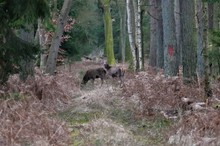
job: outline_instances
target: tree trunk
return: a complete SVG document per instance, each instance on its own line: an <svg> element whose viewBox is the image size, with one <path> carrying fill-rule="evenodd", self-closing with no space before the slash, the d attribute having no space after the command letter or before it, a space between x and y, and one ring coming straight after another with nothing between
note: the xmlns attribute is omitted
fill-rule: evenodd
<svg viewBox="0 0 220 146"><path fill-rule="evenodd" d="M38 41L41 49L40 60L40 69L44 72L45 72L46 66L46 60L47 54L45 53L47 48L46 47L46 43L47 39L45 37L46 30L45 30L43 25L41 21L43 20L39 19L38 22L38 27L36 36L38 37Z"/></svg>
<svg viewBox="0 0 220 146"><path fill-rule="evenodd" d="M157 0L156 3L157 1L157 22L158 20L156 27L156 31L157 49L156 54L157 58L156 60L158 69L159 68L164 68L164 52L163 41L164 43L163 38L163 22L162 13L161 0Z"/></svg>
<svg viewBox="0 0 220 146"><path fill-rule="evenodd" d="M213 19L214 13L214 3L208 3L208 29L211 30L213 29L214 24L213 20L215 19Z"/></svg>
<svg viewBox="0 0 220 146"><path fill-rule="evenodd" d="M117 0L118 8L119 8L120 22L120 44L121 54L122 62L125 63L125 52L126 36L126 8L125 4L126 4L125 0Z"/></svg>
<svg viewBox="0 0 220 146"><path fill-rule="evenodd" d="M149 1L150 9L150 49L149 64L150 66L155 67L157 63L156 60L157 62L157 57L156 57L158 44L157 43L157 34L158 20L157 11L158 13L157 8L157 1L155 0L151 0Z"/></svg>
<svg viewBox="0 0 220 146"><path fill-rule="evenodd" d="M141 26L141 0L137 0L137 1L136 5L133 5L137 8L135 12L135 33L136 31L135 36L135 40L137 41L135 41L137 49L138 55L137 53L138 60L137 58L138 64L138 70L142 70L143 69L142 58L142 41ZM132 2L135 3L135 1Z"/></svg>
<svg viewBox="0 0 220 146"><path fill-rule="evenodd" d="M182 58L183 70L183 74L184 78L190 79L194 79L196 76L196 53L195 36L194 29L195 31L195 5L193 0L181 0L180 3L180 10L181 28L181 32Z"/></svg>
<svg viewBox="0 0 220 146"><path fill-rule="evenodd" d="M198 35L196 36L198 36L197 45L197 71L198 77L199 79L203 79L204 77L204 66L203 45L203 34L204 26L203 17L204 15L202 7L202 0L197 0L197 27L198 27L197 31Z"/></svg>
<svg viewBox="0 0 220 146"><path fill-rule="evenodd" d="M19 76L21 80L25 81L29 75L33 76L34 74L34 60L26 60L22 59L24 60L20 60L20 71ZM24 30L25 29L20 29L19 34L20 34L19 37L23 40L29 43L33 43L34 41L34 30L33 26L29 25L26 25L26 29L28 29L28 31Z"/></svg>
<svg viewBox="0 0 220 146"><path fill-rule="evenodd" d="M58 19L57 28L53 37L52 43L51 44L47 61L46 66L46 72L50 74L50 75L54 75L55 73L57 59L58 53L59 48L62 35L64 31L64 27L66 24L68 16L68 14L70 11L72 3L72 0L64 0L64 1L59 18Z"/></svg>
<svg viewBox="0 0 220 146"><path fill-rule="evenodd" d="M163 23L163 27L164 37L163 35L164 43L164 63L165 75L168 76L173 76L177 75L178 69L178 67L176 63L176 48L177 50L176 43L175 23L174 16L174 1L170 0L162 0L162 11Z"/></svg>
<svg viewBox="0 0 220 146"><path fill-rule="evenodd" d="M213 93L212 92L211 86L210 85L209 72L209 68L208 51L208 23L207 4L203 2L202 7L203 12L204 16L203 14L203 19L202 23L204 24L203 31L203 52L205 67L204 73L205 77L204 81L205 85L204 89L205 93L205 98L208 99L208 97L211 97Z"/></svg>
<svg viewBox="0 0 220 146"><path fill-rule="evenodd" d="M110 4L111 0L99 0L99 1L101 4L104 11L104 18L105 34L105 47L107 58L107 60L108 64L113 65L115 65L116 61L115 62L114 51L113 34L112 25L112 21L110 9Z"/></svg>
<svg viewBox="0 0 220 146"><path fill-rule="evenodd" d="M175 0L174 3L174 13L176 28L176 34L177 48L178 52L177 50L177 58L180 58L176 60L178 65L182 66L182 51L181 36L181 26L180 13L181 15L180 8L180 0Z"/></svg>
<svg viewBox="0 0 220 146"><path fill-rule="evenodd" d="M133 13L132 1L130 0L126 0L127 17L127 22L128 34L130 46L132 55L132 60L133 60L131 64L132 64L132 68L135 72L137 69L137 65L136 50L135 41L133 31L134 33L133 27L134 29L132 22L133 24L132 14L133 16L132 12Z"/></svg>

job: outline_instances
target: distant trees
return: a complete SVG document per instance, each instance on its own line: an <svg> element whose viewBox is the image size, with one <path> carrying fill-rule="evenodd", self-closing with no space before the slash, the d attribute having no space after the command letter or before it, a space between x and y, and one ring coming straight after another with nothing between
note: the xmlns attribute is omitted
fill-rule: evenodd
<svg viewBox="0 0 220 146"><path fill-rule="evenodd" d="M185 1L177 0L173 1L163 0L164 1L158 0L150 0L150 13L149 11L151 33L150 38L151 38L150 47L149 65L155 67L159 68L163 68L166 76L172 76L177 75L179 66L183 66L183 74L185 81L190 81L195 80L196 74L198 78L205 85L204 89L207 97L211 96L212 94L210 83L210 76L214 73L215 75L220 73L216 69L217 64L220 64L217 58L220 58L219 47L219 43L217 43L220 37L219 28L219 12L217 11L219 4L220 0L204 0L206 1L198 0L194 1L190 0L183 0ZM162 7L162 13L160 12Z"/></svg>
<svg viewBox="0 0 220 146"><path fill-rule="evenodd" d="M26 72L25 68L32 67L26 63L38 54L39 48L33 42L38 42L41 49L41 58L39 63L42 69L50 74L54 74L59 48L64 49L65 55L74 56L79 59L81 56L94 50L101 49L105 50L109 64L114 65L121 55L123 64L128 57L126 54L132 55L130 62L134 71L139 71L144 69L143 61L144 57L149 56L149 65L159 69L164 69L165 76L172 76L177 75L179 66L183 66L183 75L186 80L194 80L197 74L199 78L209 80L211 74L219 75L220 71L219 30L219 11L217 11L219 7L219 0L207 0L203 1L199 0L176 0L172 1L168 0L138 0L134 1L130 0L78 0L74 1L68 0L56 1L58 0L46 1L42 0L36 1L31 0L27 2L23 0L14 1L16 0L7 1L3 0L0 4L0 14L1 22L0 39L1 43L0 52L0 74L1 80L6 77L12 72L16 72L22 69ZM71 31L67 32L63 31L69 18L69 14L76 19L76 23ZM68 41L61 41L64 35L68 35ZM25 38L26 35L31 35L29 39ZM142 54L145 50L148 54ZM148 2L148 5L142 4ZM32 38L35 34L35 40ZM51 43L47 43L49 39ZM70 6L73 2L73 7Z"/></svg>

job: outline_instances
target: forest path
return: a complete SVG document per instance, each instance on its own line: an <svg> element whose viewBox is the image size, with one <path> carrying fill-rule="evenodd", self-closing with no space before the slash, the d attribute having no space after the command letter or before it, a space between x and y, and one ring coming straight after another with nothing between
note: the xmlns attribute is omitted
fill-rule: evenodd
<svg viewBox="0 0 220 146"><path fill-rule="evenodd" d="M124 96L123 98L122 90L117 83L106 83L101 86L99 81L97 80L94 85L88 84L85 88L81 89L71 101L71 104L59 115L70 125L73 146L89 146L107 146L105 145L113 146L111 145L119 146L135 146L158 145L164 145L165 140L161 132L160 134L161 128L167 122L163 119L159 119L152 121L143 121L143 119L139 120L135 119L135 111L131 110L135 106L139 106L138 100L135 99L131 100L127 100Z"/></svg>

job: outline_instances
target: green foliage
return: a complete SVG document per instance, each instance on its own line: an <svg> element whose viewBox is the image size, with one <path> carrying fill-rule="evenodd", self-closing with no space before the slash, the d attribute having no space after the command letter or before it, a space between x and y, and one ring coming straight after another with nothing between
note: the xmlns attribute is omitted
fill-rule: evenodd
<svg viewBox="0 0 220 146"><path fill-rule="evenodd" d="M5 6L8 11L9 18L10 18L14 21L20 20L22 19L26 22L30 22L30 23L34 21L39 17L44 18L49 15L49 11L48 2L47 0L27 0L29 1L23 0L7 0L6 4Z"/></svg>
<svg viewBox="0 0 220 146"><path fill-rule="evenodd" d="M19 28L20 29L25 29L26 24L32 24L32 25L36 23L38 18L44 18L48 16L49 16L49 8L48 1L46 0L27 0L29 1L23 0L0 0L0 28L1 26L0 33L0 84L4 83L7 79L9 75L9 74L17 72L20 70L20 63L22 60L25 61L29 61L34 58L34 56L38 53L39 47L35 45L29 43L21 39L14 34L15 30Z"/></svg>
<svg viewBox="0 0 220 146"><path fill-rule="evenodd" d="M21 60L25 60L29 61L35 57L39 50L39 47L36 45L30 44L27 42L22 40L16 36L15 36L13 32L9 31L8 32L6 36L7 40L6 42L1 44L0 49L0 82L1 84L5 82L10 74L18 72L21 66L20 65ZM11 43L12 42L14 43Z"/></svg>
<svg viewBox="0 0 220 146"><path fill-rule="evenodd" d="M214 45L214 46L219 47L220 47L220 31L216 30L215 30L211 32L211 40Z"/></svg>
<svg viewBox="0 0 220 146"><path fill-rule="evenodd" d="M203 0L203 2L213 3L220 2L220 0Z"/></svg>
<svg viewBox="0 0 220 146"><path fill-rule="evenodd" d="M209 50L208 55L210 63L210 66L211 64L214 69L216 68L217 65L218 71L217 69L218 74L217 72L218 75L220 72L220 47L219 49L220 45L220 32L219 30L215 31L215 30L211 32L211 42L213 43L213 47L210 49Z"/></svg>

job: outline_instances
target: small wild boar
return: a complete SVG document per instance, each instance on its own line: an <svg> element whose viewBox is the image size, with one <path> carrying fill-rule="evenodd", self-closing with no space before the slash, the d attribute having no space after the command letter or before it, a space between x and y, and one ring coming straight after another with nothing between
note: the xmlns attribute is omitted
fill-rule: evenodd
<svg viewBox="0 0 220 146"><path fill-rule="evenodd" d="M104 67L107 71L107 75L108 75L114 78L116 77L120 77L119 78L121 82L122 85L124 82L124 74L125 72L123 68L119 67L113 67L106 63L105 62Z"/></svg>
<svg viewBox="0 0 220 146"><path fill-rule="evenodd" d="M95 69L91 69L87 70L85 74L81 83L81 86L85 85L90 79L91 81L92 79L93 83L96 78L100 78L103 85L103 81L106 75L106 70L103 68L97 68Z"/></svg>

